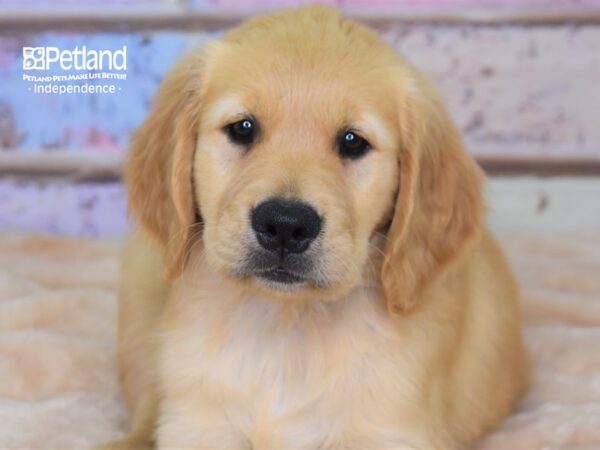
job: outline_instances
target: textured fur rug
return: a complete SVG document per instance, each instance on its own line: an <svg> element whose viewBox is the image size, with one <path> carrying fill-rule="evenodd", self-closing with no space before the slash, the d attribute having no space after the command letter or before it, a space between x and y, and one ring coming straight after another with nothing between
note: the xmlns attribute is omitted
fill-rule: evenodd
<svg viewBox="0 0 600 450"><path fill-rule="evenodd" d="M115 367L116 300L115 289L118 274L118 244L47 237L6 234L0 236L0 448L84 449L119 436L126 428L126 415L120 402ZM508 419L502 428L487 438L479 447L489 449L560 448L600 448L600 235L513 235L502 235L502 242L508 253L522 288L527 338L535 368L533 386L521 409Z"/></svg>

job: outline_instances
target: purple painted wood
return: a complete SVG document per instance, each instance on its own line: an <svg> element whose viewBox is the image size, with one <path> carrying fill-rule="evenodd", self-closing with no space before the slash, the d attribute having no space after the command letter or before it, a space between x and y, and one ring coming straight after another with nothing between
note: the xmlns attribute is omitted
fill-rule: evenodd
<svg viewBox="0 0 600 450"><path fill-rule="evenodd" d="M121 236L127 231L125 192L121 183L81 183L30 181L5 179L0 181L0 230L14 230L90 237L107 236Z"/></svg>

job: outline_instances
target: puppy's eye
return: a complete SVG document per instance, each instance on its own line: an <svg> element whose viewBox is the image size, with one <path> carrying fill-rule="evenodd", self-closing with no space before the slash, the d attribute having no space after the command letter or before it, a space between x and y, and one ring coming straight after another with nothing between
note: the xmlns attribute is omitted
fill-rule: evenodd
<svg viewBox="0 0 600 450"><path fill-rule="evenodd" d="M344 131L340 137L338 145L340 154L342 158L353 159L357 159L361 157L369 151L371 147L369 142L352 131Z"/></svg>
<svg viewBox="0 0 600 450"><path fill-rule="evenodd" d="M233 143L241 145L250 145L254 140L256 136L257 132L257 127L255 123L252 119L247 118L226 126L225 131Z"/></svg>

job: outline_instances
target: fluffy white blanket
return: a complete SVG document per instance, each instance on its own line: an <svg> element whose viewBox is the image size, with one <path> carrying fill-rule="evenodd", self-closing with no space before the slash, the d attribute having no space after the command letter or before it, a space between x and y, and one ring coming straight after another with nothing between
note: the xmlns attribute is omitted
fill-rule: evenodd
<svg viewBox="0 0 600 450"><path fill-rule="evenodd" d="M115 367L117 244L50 237L5 234L0 236L0 448L83 449L120 436L126 428L126 415L119 398ZM532 388L521 409L508 419L502 428L480 443L480 448L490 449L575 448L600 448L600 235L511 235L500 236L522 287L527 341L534 363L534 380Z"/></svg>

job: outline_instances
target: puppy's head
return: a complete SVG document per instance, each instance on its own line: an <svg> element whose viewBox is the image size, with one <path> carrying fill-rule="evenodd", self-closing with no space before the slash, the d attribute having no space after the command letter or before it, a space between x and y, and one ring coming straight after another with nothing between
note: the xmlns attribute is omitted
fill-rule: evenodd
<svg viewBox="0 0 600 450"><path fill-rule="evenodd" d="M143 227L161 242L171 278L183 271L191 247L202 240L204 258L214 270L268 296L283 298L336 298L354 288L369 265L369 251L375 234L385 234L386 241L379 273L388 308L399 311L411 308L420 291L455 258L476 234L481 223L480 175L474 163L465 153L448 116L426 81L369 31L325 7L311 7L255 19L229 33L223 39L187 56L164 81L152 113L136 134L127 171L131 210Z"/></svg>

